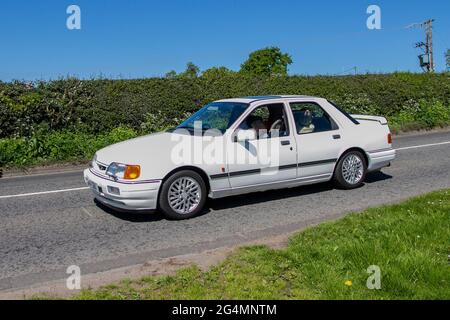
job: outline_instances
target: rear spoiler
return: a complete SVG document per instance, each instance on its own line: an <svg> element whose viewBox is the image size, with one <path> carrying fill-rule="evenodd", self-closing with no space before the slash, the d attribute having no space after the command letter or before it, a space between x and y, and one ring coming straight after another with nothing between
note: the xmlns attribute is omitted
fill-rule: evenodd
<svg viewBox="0 0 450 320"><path fill-rule="evenodd" d="M379 122L382 125L387 125L388 123L386 118L379 116L361 115L352 115L354 114L350 115L355 119L358 120L362 120Z"/></svg>

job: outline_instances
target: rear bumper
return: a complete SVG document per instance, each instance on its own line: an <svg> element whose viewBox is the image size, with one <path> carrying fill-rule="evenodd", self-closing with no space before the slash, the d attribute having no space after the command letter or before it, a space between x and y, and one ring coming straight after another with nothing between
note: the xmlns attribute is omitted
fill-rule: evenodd
<svg viewBox="0 0 450 320"><path fill-rule="evenodd" d="M158 194L161 184L161 180L152 180L152 182L140 183L141 182L127 183L116 182L96 174L90 169L86 169L84 172L84 177L85 183L89 186L95 197L95 198L106 206L128 211L132 211L153 210L157 208Z"/></svg>
<svg viewBox="0 0 450 320"><path fill-rule="evenodd" d="M368 172L373 171L389 166L391 162L395 159L396 155L396 151L393 149L383 149L385 150L380 150L367 153L369 162L368 165Z"/></svg>

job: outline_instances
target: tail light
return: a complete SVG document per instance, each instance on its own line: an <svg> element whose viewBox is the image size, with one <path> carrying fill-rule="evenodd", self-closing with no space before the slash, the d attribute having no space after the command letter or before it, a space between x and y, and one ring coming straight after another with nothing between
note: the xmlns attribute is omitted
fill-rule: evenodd
<svg viewBox="0 0 450 320"><path fill-rule="evenodd" d="M392 144L392 134L390 133L388 133L387 138L388 144Z"/></svg>

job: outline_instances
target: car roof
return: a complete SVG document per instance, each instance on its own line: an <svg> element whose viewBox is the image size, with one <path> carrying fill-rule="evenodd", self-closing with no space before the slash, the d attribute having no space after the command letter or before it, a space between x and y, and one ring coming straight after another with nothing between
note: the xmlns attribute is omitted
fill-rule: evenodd
<svg viewBox="0 0 450 320"><path fill-rule="evenodd" d="M246 103L250 103L248 104L255 102L268 101L278 99L294 98L305 99L318 99L318 97L309 96L303 95L265 95L263 96L249 96L237 98L224 99L216 101L217 102L225 102Z"/></svg>

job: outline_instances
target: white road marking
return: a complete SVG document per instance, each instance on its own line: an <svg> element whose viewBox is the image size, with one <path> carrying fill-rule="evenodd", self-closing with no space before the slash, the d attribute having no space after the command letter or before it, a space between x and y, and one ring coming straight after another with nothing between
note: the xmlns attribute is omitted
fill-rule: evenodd
<svg viewBox="0 0 450 320"><path fill-rule="evenodd" d="M88 216L92 217L92 215L86 208L82 207L81 208Z"/></svg>
<svg viewBox="0 0 450 320"><path fill-rule="evenodd" d="M14 198L19 197L23 197L39 195L51 194L58 193L76 191L85 190L90 188L88 187L79 187L81 188L76 188L66 189L47 191L21 194L11 195L0 196L0 199ZM394 150L398 151L413 149L422 148L434 146L445 145L450 144L450 141L445 141L447 142L444 142L428 144L413 146L398 148ZM83 208L86 212L86 213L90 215L90 214L87 210Z"/></svg>
<svg viewBox="0 0 450 320"><path fill-rule="evenodd" d="M9 198L22 197L39 195L50 194L66 192L76 191L89 189L89 187L81 187L79 188L74 188L57 190L47 191L31 193L19 194L14 195L10 195L0 196L0 199L5 199Z"/></svg>
<svg viewBox="0 0 450 320"><path fill-rule="evenodd" d="M431 144L419 145L415 146L405 147L394 149L397 151L412 149L422 148L427 147L443 145L450 144L450 141L446 141L446 142L435 143Z"/></svg>

